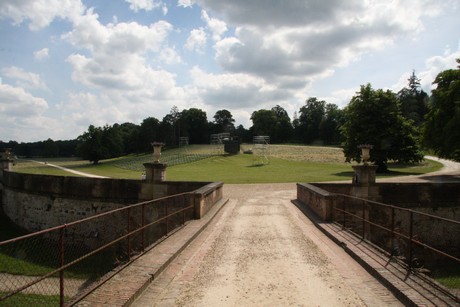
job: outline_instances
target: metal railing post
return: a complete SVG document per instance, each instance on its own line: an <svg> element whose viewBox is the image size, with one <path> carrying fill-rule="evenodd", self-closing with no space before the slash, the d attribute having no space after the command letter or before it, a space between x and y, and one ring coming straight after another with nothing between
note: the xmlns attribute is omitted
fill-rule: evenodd
<svg viewBox="0 0 460 307"><path fill-rule="evenodd" d="M165 224L166 227L165 231L165 235L169 234L168 233L169 225L168 221L169 223L168 211L168 207L167 202L164 202L165 206L165 217L166 215Z"/></svg>
<svg viewBox="0 0 460 307"><path fill-rule="evenodd" d="M365 201L362 201L362 229L363 227L362 232L362 237L363 241L365 238L365 234L366 222L365 217L366 219L365 212L365 208L366 204Z"/></svg>
<svg viewBox="0 0 460 307"><path fill-rule="evenodd" d="M141 220L142 218L141 225L142 228L141 233L141 247L143 253L145 250L144 239L145 241L145 234L144 230L145 222L145 204L142 204L142 209Z"/></svg>
<svg viewBox="0 0 460 307"><path fill-rule="evenodd" d="M395 208L393 207L391 207L391 256L393 256L395 252L395 226L394 228L395 220Z"/></svg>
<svg viewBox="0 0 460 307"><path fill-rule="evenodd" d="M60 265L61 269L65 264L65 257L64 252L65 254L64 246L64 242L65 224L64 227L60 229L59 240L59 251ZM62 269L59 272L60 292L60 306L64 306L64 297L65 299L64 292L65 288L64 287L64 270Z"/></svg>
<svg viewBox="0 0 460 307"><path fill-rule="evenodd" d="M412 266L413 250L413 213L414 212L410 211L410 217L409 234L409 267L411 270Z"/></svg>
<svg viewBox="0 0 460 307"><path fill-rule="evenodd" d="M132 260L131 259L131 236L130 234L131 230L130 213L130 209L128 206L127 213L127 232L128 236L127 236L128 254L128 261Z"/></svg>
<svg viewBox="0 0 460 307"><path fill-rule="evenodd" d="M346 201L344 198L343 201L344 199L343 204L343 223L342 228L345 229L346 219Z"/></svg>
<svg viewBox="0 0 460 307"><path fill-rule="evenodd" d="M182 215L182 224L185 225L185 208L189 207L188 206L189 195L185 196L184 194L183 208Z"/></svg>

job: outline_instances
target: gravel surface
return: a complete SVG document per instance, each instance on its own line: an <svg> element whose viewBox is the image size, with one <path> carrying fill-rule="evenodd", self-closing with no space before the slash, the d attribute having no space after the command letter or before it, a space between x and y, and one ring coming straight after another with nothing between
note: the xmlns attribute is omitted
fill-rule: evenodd
<svg viewBox="0 0 460 307"><path fill-rule="evenodd" d="M230 197L230 201L208 227L145 291L132 306L309 306L401 306L397 300L339 247L322 234L290 201L296 197L296 184L277 184L225 185L225 194Z"/></svg>
<svg viewBox="0 0 460 307"><path fill-rule="evenodd" d="M219 236L207 254L200 272L177 301L178 305L209 306L225 305L230 306L299 305L306 304L313 306L323 305L328 306L348 305L357 306L364 304L352 289L344 284L342 279L325 256L312 241L308 239L296 225L286 207L286 203L292 196L290 192L271 192L270 202L266 201L266 193L259 194L236 204L226 220Z"/></svg>

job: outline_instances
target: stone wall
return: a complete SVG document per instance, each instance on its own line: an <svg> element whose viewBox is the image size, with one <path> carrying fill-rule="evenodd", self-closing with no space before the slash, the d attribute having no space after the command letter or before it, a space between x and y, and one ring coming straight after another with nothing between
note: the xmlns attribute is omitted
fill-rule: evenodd
<svg viewBox="0 0 460 307"><path fill-rule="evenodd" d="M336 197L335 194L331 193L312 184L302 183L297 183L297 199L304 203L318 215L322 220L327 221L331 221L333 213L333 205Z"/></svg>
<svg viewBox="0 0 460 307"><path fill-rule="evenodd" d="M132 204L186 192L191 192L206 186L210 182L159 182L155 183L138 180L90 178L82 177L54 176L16 173L5 170L3 174L3 187L0 194L3 212L16 224L29 231L36 231L64 224ZM208 203L207 208L214 201L218 201L222 196L221 187L210 193L220 193L220 197L210 198L204 198Z"/></svg>
<svg viewBox="0 0 460 307"><path fill-rule="evenodd" d="M365 238L385 248L391 246L392 239L390 234L376 227L367 225L364 229L362 221L350 217L336 212L335 208L344 208L357 216L365 216L370 222L383 225L388 229L394 228L395 230L408 236L411 228L414 236L421 242L436 247L440 246L445 250L451 250L458 254L460 243L460 226L456 223L433 217L434 216L456 221L460 221L460 183L378 183L372 186L379 190L380 203L393 205L398 208L393 210L391 206L380 205L366 200L344 196L353 194L353 184L297 184L297 199L313 210L322 220L330 222L336 220L341 223L345 223L347 228L351 229L358 234L364 233ZM407 243L399 238L399 250L405 250L401 247L405 244L407 253ZM411 209L422 214L412 213L404 209Z"/></svg>
<svg viewBox="0 0 460 307"><path fill-rule="evenodd" d="M380 202L414 210L447 218L456 220L460 220L460 183L451 182L445 183L434 183L428 182L426 183L377 183L371 186L378 191ZM298 198L308 205L321 217L323 217L322 212L328 211L324 208L317 208L322 205L317 201L312 201L317 197L322 197L329 194L337 194L352 195L354 185L346 183L314 183L310 184L298 184L297 192ZM304 195L313 194L308 198L312 200L303 201L301 197Z"/></svg>
<svg viewBox="0 0 460 307"><path fill-rule="evenodd" d="M195 219L201 219L212 208L215 203L222 199L223 195L223 182L216 182L215 183L211 183L195 191Z"/></svg>

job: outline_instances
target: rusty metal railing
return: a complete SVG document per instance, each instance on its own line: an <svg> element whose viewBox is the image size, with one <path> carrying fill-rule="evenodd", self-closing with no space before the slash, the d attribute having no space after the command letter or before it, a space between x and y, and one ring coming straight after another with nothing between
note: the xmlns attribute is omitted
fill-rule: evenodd
<svg viewBox="0 0 460 307"><path fill-rule="evenodd" d="M144 252L156 242L194 217L194 193L185 193L172 196L127 206L92 216L73 222L5 241L0 242L0 305L34 305L72 305Z"/></svg>
<svg viewBox="0 0 460 307"><path fill-rule="evenodd" d="M418 211L368 200L347 195L340 194L334 209L334 221L340 224L342 228L351 231L362 239L370 242L388 253L390 258L406 265L408 270L419 275L432 277L448 289L447 294L454 297L460 303L460 222L458 221Z"/></svg>

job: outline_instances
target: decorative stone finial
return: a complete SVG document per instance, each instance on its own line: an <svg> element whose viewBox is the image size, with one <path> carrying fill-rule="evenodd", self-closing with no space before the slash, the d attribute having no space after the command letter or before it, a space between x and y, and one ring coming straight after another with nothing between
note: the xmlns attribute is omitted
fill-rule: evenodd
<svg viewBox="0 0 460 307"><path fill-rule="evenodd" d="M153 146L154 163L160 163L161 152L161 148L166 144L159 142L154 142L150 144Z"/></svg>
<svg viewBox="0 0 460 307"><path fill-rule="evenodd" d="M362 156L363 164L366 165L367 165L369 160L370 160L370 151L373 147L373 145L367 144L362 144L357 147L360 148L362 152Z"/></svg>

